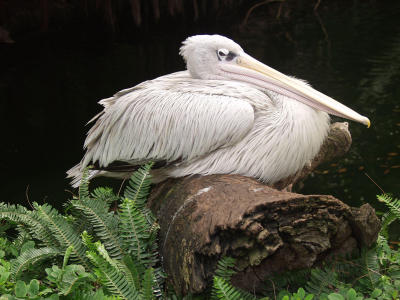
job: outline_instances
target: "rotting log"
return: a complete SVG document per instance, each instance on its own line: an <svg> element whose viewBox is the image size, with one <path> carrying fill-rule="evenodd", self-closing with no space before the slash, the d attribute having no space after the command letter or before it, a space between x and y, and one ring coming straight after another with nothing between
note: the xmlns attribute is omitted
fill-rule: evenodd
<svg viewBox="0 0 400 300"><path fill-rule="evenodd" d="M153 190L148 203L158 217L160 226L160 251L163 258L163 266L168 275L168 279L179 294L196 293L204 291L210 283L218 260L225 255L237 258L239 272L233 277L233 283L250 291L257 291L262 286L262 282L273 275L286 271L314 266L328 257L338 254L349 254L363 245L368 246L375 242L380 228L380 223L372 207L367 204L359 208L351 208L332 196L326 195L302 195L272 188L254 179L238 175L213 175L209 176L195 176L169 180L156 186ZM295 176L280 183L282 188L302 179L320 163L335 156L336 151L331 147L339 147L342 152L351 142L351 138L345 125L335 124L320 153L311 164Z"/></svg>

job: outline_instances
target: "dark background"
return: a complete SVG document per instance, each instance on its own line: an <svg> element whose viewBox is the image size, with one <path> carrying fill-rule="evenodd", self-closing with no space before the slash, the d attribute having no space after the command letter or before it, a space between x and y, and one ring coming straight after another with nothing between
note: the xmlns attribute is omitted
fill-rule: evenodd
<svg viewBox="0 0 400 300"><path fill-rule="evenodd" d="M1 139L0 167L2 188L1 201L27 204L27 199L41 203L47 201L58 207L70 197L68 182L64 172L78 162L83 154L82 146L88 127L85 123L101 110L98 101L142 81L186 68L178 52L181 42L190 35L219 33L234 39L252 56L281 71L307 80L316 88L369 117L373 123L370 129L352 122L353 147L345 158L322 167L305 183L304 193L330 193L354 206L368 201L379 208L374 196L381 191L364 173L368 174L387 192L399 194L400 109L399 105L400 51L400 1L267 1L194 1L62 0L46 1L0 0L0 78L0 117ZM120 185L105 178L101 183Z"/></svg>

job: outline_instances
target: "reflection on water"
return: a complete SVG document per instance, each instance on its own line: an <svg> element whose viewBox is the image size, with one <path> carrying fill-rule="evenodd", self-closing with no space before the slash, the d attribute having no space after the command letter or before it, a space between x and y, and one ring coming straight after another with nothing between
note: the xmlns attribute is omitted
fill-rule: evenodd
<svg viewBox="0 0 400 300"><path fill-rule="evenodd" d="M394 2L386 5L353 2L352 7L337 7L319 11L319 15L294 10L291 21L283 19L277 21L263 15L262 9L253 13L246 28L209 28L207 33L218 32L231 36L251 55L281 71L307 80L316 88L349 106L372 120L370 130L359 124L352 123L350 127L353 137L353 145L350 152L345 158L321 167L306 183L302 193L332 194L352 205L358 205L364 202L375 202L375 195L381 191L363 174L367 173L387 192L399 193L400 162L399 155L400 106L398 100L400 93L400 25L397 21L400 10L400 3ZM0 59L4 67L0 75L0 97L5 103L0 111L3 145L0 158L3 188L3 201L25 203L27 186L30 201L47 201L58 205L69 197L67 182L64 178L66 170L79 161L83 153L81 149L86 131L85 122L101 109L96 101L111 95L118 90L132 86L147 79L182 69L184 65L178 54L179 44L185 37L194 33L182 29L169 36L159 36L146 40L107 44L87 41L80 35L75 43L73 38L56 37L34 41L17 41L14 45L2 46Z"/></svg>

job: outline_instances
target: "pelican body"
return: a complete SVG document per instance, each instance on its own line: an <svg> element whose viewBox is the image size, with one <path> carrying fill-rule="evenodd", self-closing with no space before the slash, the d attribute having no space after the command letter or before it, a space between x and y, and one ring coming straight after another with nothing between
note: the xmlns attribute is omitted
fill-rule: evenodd
<svg viewBox="0 0 400 300"><path fill-rule="evenodd" d="M206 175L215 174L238 174L256 178L266 183L271 184L296 173L317 154L328 133L330 121L329 113L370 126L369 119L314 89L305 82L285 75L263 64L245 53L240 46L228 38L218 35L199 35L190 37L183 42L180 52L186 62L187 70L162 76L117 93L112 97L99 101L105 109L91 120L94 124L88 133L84 146L87 151L80 163L67 172L74 186L79 184L83 169L89 165L94 165L89 177L105 175L126 178L140 165L153 160L156 167L153 171L154 181L161 181L169 177L181 177L196 174Z"/></svg>

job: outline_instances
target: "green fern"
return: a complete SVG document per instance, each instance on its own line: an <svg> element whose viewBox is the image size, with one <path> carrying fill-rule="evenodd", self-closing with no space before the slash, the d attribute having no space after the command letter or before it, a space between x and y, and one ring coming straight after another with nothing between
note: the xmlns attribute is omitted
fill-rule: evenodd
<svg viewBox="0 0 400 300"><path fill-rule="evenodd" d="M292 291L296 290L301 287L304 287L310 277L311 269L301 269L297 270L292 270L277 274L271 277L266 283L266 290L272 292L275 290L284 290L289 289Z"/></svg>
<svg viewBox="0 0 400 300"><path fill-rule="evenodd" d="M32 237L28 232L26 227L20 224L18 224L16 228L18 234L13 241L13 243L12 243L15 248L16 249L20 249L25 242L32 240Z"/></svg>
<svg viewBox="0 0 400 300"><path fill-rule="evenodd" d="M214 276L213 281L212 295L212 299L227 300L239 300L256 299L255 297L233 286L225 279L218 276Z"/></svg>
<svg viewBox="0 0 400 300"><path fill-rule="evenodd" d="M112 188L106 187L97 187L91 194L91 198L94 198L101 202L104 202L110 205L115 202L118 202L120 199L120 197L114 193Z"/></svg>
<svg viewBox="0 0 400 300"><path fill-rule="evenodd" d="M89 187L88 170L85 170L78 196L69 202L67 207L68 215L62 215L48 204L41 205L34 203L34 210L29 210L21 206L15 206L0 204L0 218L12 221L17 224L18 238L15 243L22 246L25 239L34 246L33 238L38 244L48 246L39 249L31 248L25 251L13 261L12 270L13 278L18 278L29 266L38 261L61 255L65 252L64 259L61 267L54 265L50 268L46 268L47 276L46 281L57 294L77 299L92 298L93 293L88 289L86 295L83 290L88 287L94 288L90 283L94 280L91 273L96 274L99 281L103 283L109 292L120 299L153 299L162 297L164 275L160 266L157 242L157 233L159 228L152 213L144 204L150 188L150 179L149 172L152 164L148 164L133 175L126 192L126 197L120 205L118 211L111 211L110 205L121 198L113 193L110 188L99 188L90 194ZM68 264L69 260L80 264ZM93 243L94 238L99 241Z"/></svg>
<svg viewBox="0 0 400 300"><path fill-rule="evenodd" d="M69 246L66 250L64 255L62 268L64 269L67 265L70 257L73 250L73 246Z"/></svg>
<svg viewBox="0 0 400 300"><path fill-rule="evenodd" d="M236 259L226 256L219 260L217 264L217 268L215 272L215 275L225 280L230 281L231 277L235 274L237 273L234 269L235 267Z"/></svg>
<svg viewBox="0 0 400 300"><path fill-rule="evenodd" d="M81 212L82 219L88 223L96 235L103 243L110 254L114 258L122 258L126 254L124 250L123 245L118 233L118 225L119 221L117 216L115 216L114 212L110 212L110 207L108 202L97 198L89 198L87 197L79 200L70 200L73 208ZM101 191L97 190L99 195ZM101 197L105 195L101 195Z"/></svg>
<svg viewBox="0 0 400 300"><path fill-rule="evenodd" d="M364 276L360 278L359 282L365 291L372 290L376 288L379 281L381 277L380 270L380 264L375 247L371 249L363 249L361 257L361 261L364 267Z"/></svg>
<svg viewBox="0 0 400 300"><path fill-rule="evenodd" d="M79 194L79 199L84 199L88 197L89 197L89 175L91 167L90 165L89 167L87 167L83 170L82 175L81 181L79 187L79 191L78 196Z"/></svg>
<svg viewBox="0 0 400 300"><path fill-rule="evenodd" d="M62 216L53 208L47 204L39 205L36 203L32 203L37 212L40 219L44 221L59 243L64 251L70 246L74 247L71 254L71 258L76 261L83 265L86 269L90 269L90 265L86 257L85 252L85 248L80 237L80 234L76 232L69 222Z"/></svg>
<svg viewBox="0 0 400 300"><path fill-rule="evenodd" d="M256 297L252 295L245 291L233 286L230 282L231 278L237 272L234 270L236 261L233 257L224 257L218 261L217 266L213 280L213 285L211 295L213 299L246 299L244 300L256 299Z"/></svg>
<svg viewBox="0 0 400 300"><path fill-rule="evenodd" d="M145 210L147 198L149 194L151 185L151 180L150 171L154 163L150 162L142 167L140 169L133 173L124 192L124 197L132 200L136 203L136 207L141 211Z"/></svg>
<svg viewBox="0 0 400 300"><path fill-rule="evenodd" d="M125 198L120 206L120 226L119 231L124 244L124 248L137 259L141 261L145 258L142 256L146 254L147 242L150 237L150 229L151 227L148 223L143 213L139 209L134 201L130 199Z"/></svg>
<svg viewBox="0 0 400 300"><path fill-rule="evenodd" d="M94 198L92 200L87 195L85 199L71 200L73 209L80 211L93 227L93 237L100 238L101 242L92 242L93 238L85 231L82 235L82 240L88 250L87 255L95 267L95 273L111 293L125 299L153 299L162 295L162 285L164 278L161 268L155 266L159 263L156 239L159 227L150 211L145 205L145 201L149 192L150 184L149 170L152 164L149 164L133 174L125 193L125 197L122 201L116 214L109 213L109 204L116 199L105 189L98 189L90 195ZM115 256L113 248L107 247L107 242L117 238L120 243L121 255ZM114 227L117 223L112 223L113 226L106 226L108 221L107 216L112 216L118 223L118 231ZM115 232L115 237L111 238L103 231L110 231L109 227ZM95 204L101 199L102 204ZM116 245L113 240L110 245Z"/></svg>
<svg viewBox="0 0 400 300"><path fill-rule="evenodd" d="M31 211L20 205L11 205L3 203L0 203L0 220L8 220L16 223L20 225L27 232L35 239L36 239L42 244L49 247L55 247L60 246L58 242L51 231L47 226L46 222L43 221L38 215L36 211Z"/></svg>
<svg viewBox="0 0 400 300"><path fill-rule="evenodd" d="M151 268L150 268L146 270L144 275L143 277L142 288L141 293L142 299L147 300L154 300L155 298L153 286L153 283L157 281L156 280L154 276L154 270Z"/></svg>
<svg viewBox="0 0 400 300"><path fill-rule="evenodd" d="M380 194L382 195L378 195L377 198L380 202L382 202L389 208L390 212L394 214L397 218L398 219L400 219L400 199L393 199L393 197L387 194Z"/></svg>
<svg viewBox="0 0 400 300"><path fill-rule="evenodd" d="M311 270L311 275L309 280L306 285L305 289L310 293L314 294L318 297L323 294L327 294L331 292L333 287L334 288L341 285L337 278L337 273L328 268L323 269L315 269Z"/></svg>
<svg viewBox="0 0 400 300"><path fill-rule="evenodd" d="M141 282L145 270L144 266L137 261L133 260L132 256L128 255L123 258L123 264L126 268L127 279L129 283L133 285L136 290L140 290L142 281Z"/></svg>
<svg viewBox="0 0 400 300"><path fill-rule="evenodd" d="M382 216L381 221L381 230L379 234L382 236L386 239L390 238L389 237L389 227L394 221L398 220L398 218L396 214L394 212L390 211L389 211Z"/></svg>
<svg viewBox="0 0 400 300"><path fill-rule="evenodd" d="M38 249L34 248L29 249L25 251L15 259L11 261L11 278L14 282L20 277L23 271L24 271L30 266L43 260L51 258L63 254L59 249L56 248L46 247Z"/></svg>
<svg viewBox="0 0 400 300"><path fill-rule="evenodd" d="M137 274L136 278L144 276L145 271L149 268L153 268L154 272L155 282L153 286L153 292L160 297L165 276L160 267L156 267L159 260L157 237L159 226L156 222L155 218L150 210L146 206L145 202L149 192L151 182L151 178L149 174L152 163L149 163L133 174L124 193L125 197L119 208L120 225L119 232L124 244L125 248L133 258L133 262L129 265L135 269L133 273Z"/></svg>
<svg viewBox="0 0 400 300"><path fill-rule="evenodd" d="M87 255L96 268L95 269L96 274L100 280L107 288L111 293L123 299L139 299L141 298L139 293L130 282L126 279L127 275L120 266L122 262L119 262L109 257L104 247L98 242L95 243L96 248L96 252L92 250L87 252Z"/></svg>
<svg viewBox="0 0 400 300"><path fill-rule="evenodd" d="M117 300L121 299L114 295L105 295L102 288L101 288L94 292L83 291L79 291L75 292L74 297L71 299L76 300Z"/></svg>

